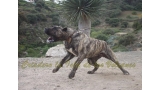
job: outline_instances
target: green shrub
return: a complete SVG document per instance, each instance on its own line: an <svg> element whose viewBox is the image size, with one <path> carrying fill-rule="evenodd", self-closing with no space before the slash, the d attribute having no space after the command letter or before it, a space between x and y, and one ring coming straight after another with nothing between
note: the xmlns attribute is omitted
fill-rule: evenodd
<svg viewBox="0 0 160 90"><path fill-rule="evenodd" d="M91 35L90 36L94 38L95 38L99 35L103 34L103 30L105 29L100 29L92 28L91 31Z"/></svg>
<svg viewBox="0 0 160 90"><path fill-rule="evenodd" d="M134 10L136 10L136 11L142 11L142 0L139 0L139 1L141 1L141 2L136 3ZM138 0L137 0L138 1Z"/></svg>
<svg viewBox="0 0 160 90"><path fill-rule="evenodd" d="M18 0L18 6L24 6L28 3L26 1L22 0Z"/></svg>
<svg viewBox="0 0 160 90"><path fill-rule="evenodd" d="M24 52L26 49L25 45L20 45L19 43L18 48L18 57L23 57L24 56Z"/></svg>
<svg viewBox="0 0 160 90"><path fill-rule="evenodd" d="M129 19L133 18L129 15L125 18Z"/></svg>
<svg viewBox="0 0 160 90"><path fill-rule="evenodd" d="M31 12L33 9L34 8L28 7L24 8L23 7L23 11Z"/></svg>
<svg viewBox="0 0 160 90"><path fill-rule="evenodd" d="M27 22L27 18L24 12L18 12L18 26L20 26L22 22Z"/></svg>
<svg viewBox="0 0 160 90"><path fill-rule="evenodd" d="M133 10L134 8L134 7L125 3L121 5L121 10L124 11Z"/></svg>
<svg viewBox="0 0 160 90"><path fill-rule="evenodd" d="M55 12L56 13L45 15L50 18L54 17L58 17L59 15L59 14Z"/></svg>
<svg viewBox="0 0 160 90"><path fill-rule="evenodd" d="M54 25L59 25L59 17L52 17L53 26Z"/></svg>
<svg viewBox="0 0 160 90"><path fill-rule="evenodd" d="M114 18L109 20L109 24L113 27L117 27L119 24L119 19L118 18Z"/></svg>
<svg viewBox="0 0 160 90"><path fill-rule="evenodd" d="M116 18L109 18L111 19L106 18L105 21L107 23L108 23L113 27L117 27L119 25L120 19Z"/></svg>
<svg viewBox="0 0 160 90"><path fill-rule="evenodd" d="M105 20L106 23L109 23L110 18L108 16Z"/></svg>
<svg viewBox="0 0 160 90"><path fill-rule="evenodd" d="M41 43L26 44L23 45L19 44L18 49L18 57L40 57L44 56L49 48L57 45L58 44L62 44L62 42L57 42L49 44L43 43L39 42ZM26 51L27 54L25 54Z"/></svg>
<svg viewBox="0 0 160 90"><path fill-rule="evenodd" d="M39 12L41 12L41 8L39 7L35 7L35 10Z"/></svg>
<svg viewBox="0 0 160 90"><path fill-rule="evenodd" d="M100 25L102 23L98 20L97 20L93 22L92 25L94 27Z"/></svg>
<svg viewBox="0 0 160 90"><path fill-rule="evenodd" d="M33 13L37 13L37 11L36 10L32 10L29 12Z"/></svg>
<svg viewBox="0 0 160 90"><path fill-rule="evenodd" d="M97 39L107 41L108 37L107 36L103 34L99 34L96 38Z"/></svg>
<svg viewBox="0 0 160 90"><path fill-rule="evenodd" d="M95 31L91 30L91 35L90 36L94 38L95 38L100 34L102 33Z"/></svg>
<svg viewBox="0 0 160 90"><path fill-rule="evenodd" d="M119 9L114 9L116 10L112 10L108 12L108 14L110 18L114 18L120 15L122 11Z"/></svg>
<svg viewBox="0 0 160 90"><path fill-rule="evenodd" d="M52 17L52 22L59 21L59 17L57 16L58 17L54 16L56 17Z"/></svg>
<svg viewBox="0 0 160 90"><path fill-rule="evenodd" d="M37 53L36 50L32 49L33 48L29 48L26 50L28 54L27 56L30 57L35 57Z"/></svg>
<svg viewBox="0 0 160 90"><path fill-rule="evenodd" d="M134 22L132 27L136 30L141 30L142 28L142 19L140 19Z"/></svg>
<svg viewBox="0 0 160 90"><path fill-rule="evenodd" d="M109 21L110 24L115 23L121 21L117 18L111 18Z"/></svg>
<svg viewBox="0 0 160 90"><path fill-rule="evenodd" d="M108 29L106 30L105 30L101 33L108 35L113 35L118 32L120 31L117 29Z"/></svg>
<svg viewBox="0 0 160 90"><path fill-rule="evenodd" d="M42 54L44 55L48 50L50 48L46 45L45 45L42 50Z"/></svg>
<svg viewBox="0 0 160 90"><path fill-rule="evenodd" d="M43 14L35 14L37 15L33 14L29 14L31 15L27 15L28 22L32 24L34 24L38 21L47 21L47 19L45 15Z"/></svg>
<svg viewBox="0 0 160 90"><path fill-rule="evenodd" d="M137 15L137 13L138 12L134 11L133 10L132 15Z"/></svg>
<svg viewBox="0 0 160 90"><path fill-rule="evenodd" d="M118 41L119 45L124 45L125 46L135 43L133 42L137 40L136 39L134 35L132 34L126 34L128 35L124 35L119 38L119 43Z"/></svg>
<svg viewBox="0 0 160 90"><path fill-rule="evenodd" d="M25 51L29 54L26 55L26 57L39 57L43 56L44 52L43 54L43 48L39 47L37 48L29 48Z"/></svg>
<svg viewBox="0 0 160 90"><path fill-rule="evenodd" d="M38 0L34 3L36 3L36 7L44 8L43 7L45 6L45 2L42 0Z"/></svg>
<svg viewBox="0 0 160 90"><path fill-rule="evenodd" d="M116 27L120 24L117 22L113 23L111 25L112 27Z"/></svg>
<svg viewBox="0 0 160 90"><path fill-rule="evenodd" d="M18 48L18 53L21 53L25 51L26 49L25 45L20 45L19 43Z"/></svg>
<svg viewBox="0 0 160 90"><path fill-rule="evenodd" d="M47 21L47 19L45 15L43 14L37 14L36 17L37 15L37 20L40 21Z"/></svg>
<svg viewBox="0 0 160 90"><path fill-rule="evenodd" d="M18 12L18 19L20 19L24 21L28 21L27 20L26 16L24 12Z"/></svg>
<svg viewBox="0 0 160 90"><path fill-rule="evenodd" d="M55 13L53 14L46 15L47 17L52 18L52 21L53 25L58 25L59 23L59 14Z"/></svg>
<svg viewBox="0 0 160 90"><path fill-rule="evenodd" d="M128 26L128 22L124 21L121 23L121 27L123 28L127 28Z"/></svg>
<svg viewBox="0 0 160 90"><path fill-rule="evenodd" d="M49 11L53 11L45 4L44 8Z"/></svg>
<svg viewBox="0 0 160 90"><path fill-rule="evenodd" d="M31 15L27 15L28 22L31 24L35 24L37 21L37 16L33 14L29 14Z"/></svg>

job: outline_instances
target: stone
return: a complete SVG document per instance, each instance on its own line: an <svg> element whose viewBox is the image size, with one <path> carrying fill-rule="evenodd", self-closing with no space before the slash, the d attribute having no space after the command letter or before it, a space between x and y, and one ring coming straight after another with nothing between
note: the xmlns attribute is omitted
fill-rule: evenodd
<svg viewBox="0 0 160 90"><path fill-rule="evenodd" d="M49 48L48 51L47 51L45 56L48 57L64 57L67 53L63 44L60 44L54 47Z"/></svg>

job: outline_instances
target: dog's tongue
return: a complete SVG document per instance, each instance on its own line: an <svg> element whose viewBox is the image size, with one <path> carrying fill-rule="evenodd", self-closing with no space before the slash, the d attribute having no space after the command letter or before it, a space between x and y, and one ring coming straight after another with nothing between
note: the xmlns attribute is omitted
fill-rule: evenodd
<svg viewBox="0 0 160 90"><path fill-rule="evenodd" d="M54 38L50 37L49 36L48 40L52 40Z"/></svg>

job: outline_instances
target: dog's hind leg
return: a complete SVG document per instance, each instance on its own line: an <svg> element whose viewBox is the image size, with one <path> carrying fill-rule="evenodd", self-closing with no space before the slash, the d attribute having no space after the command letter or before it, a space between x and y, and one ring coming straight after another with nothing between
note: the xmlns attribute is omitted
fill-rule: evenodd
<svg viewBox="0 0 160 90"><path fill-rule="evenodd" d="M55 70L54 68L52 72L54 73L58 71L63 65L64 63L70 60L75 56L69 52L67 54L60 62L56 67Z"/></svg>
<svg viewBox="0 0 160 90"><path fill-rule="evenodd" d="M94 69L91 71L86 72L89 74L93 74L96 70L97 72L97 70L99 67L98 63L97 65L97 61L100 57L101 59L101 56L95 56L97 57L89 58L87 59L89 64L94 66Z"/></svg>
<svg viewBox="0 0 160 90"><path fill-rule="evenodd" d="M104 54L104 57L114 62L118 67L119 69L120 67L120 69L123 73L125 75L129 75L129 72L124 69L123 68L119 63L116 58L113 52L110 48L111 47L107 47L107 49Z"/></svg>

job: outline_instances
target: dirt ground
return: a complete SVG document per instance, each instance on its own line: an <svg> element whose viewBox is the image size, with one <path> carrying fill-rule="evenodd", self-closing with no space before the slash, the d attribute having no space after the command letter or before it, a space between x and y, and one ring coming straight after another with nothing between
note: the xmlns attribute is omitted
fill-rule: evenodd
<svg viewBox="0 0 160 90"><path fill-rule="evenodd" d="M52 73L52 70L56 65L63 57L40 58L19 58L18 61L18 66L19 64L18 71L18 86L19 90L141 90L142 88L142 52L140 51L132 51L130 52L117 52L115 53L119 61L130 74L131 75L123 75L123 73L112 63L108 60L104 58L102 58L97 62L102 66L94 73L96 74L87 74L88 71L93 69L93 67L88 65L86 60L83 61L78 69L74 78L69 80L68 76L76 59L76 58L72 59L71 61L67 63L56 73Z"/></svg>

